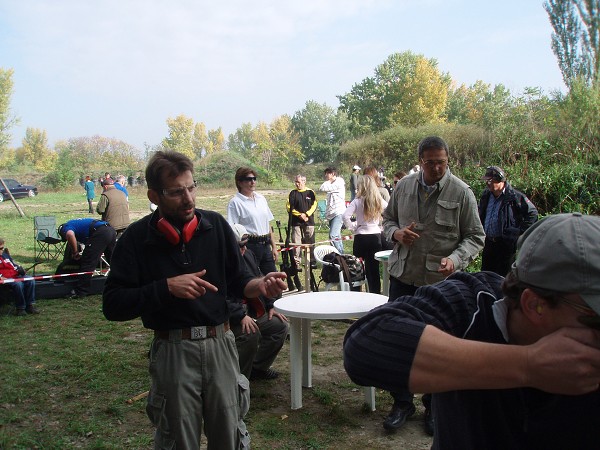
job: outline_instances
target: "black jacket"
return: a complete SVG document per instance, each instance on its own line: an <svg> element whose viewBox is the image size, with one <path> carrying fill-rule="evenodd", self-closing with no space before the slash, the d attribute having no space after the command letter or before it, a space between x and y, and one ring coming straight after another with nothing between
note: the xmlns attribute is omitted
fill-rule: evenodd
<svg viewBox="0 0 600 450"><path fill-rule="evenodd" d="M531 201L522 193L512 187L506 180L504 193L498 216L501 223L501 237L506 240L516 242L519 236L538 219L538 211ZM486 188L483 193L478 206L480 219L485 229L485 218L489 201L492 194L490 190Z"/></svg>
<svg viewBox="0 0 600 450"><path fill-rule="evenodd" d="M244 308L243 297L237 297L228 296L227 300L230 311L230 322L233 324L239 324L245 315L256 318L256 313L250 304L247 304L247 313ZM243 258L247 265L248 270L253 276L258 277L262 276L258 264L256 256L250 249L246 249ZM266 312L272 309L274 306L275 299L262 296L259 296L260 299Z"/></svg>
<svg viewBox="0 0 600 450"><path fill-rule="evenodd" d="M124 321L140 317L145 327L156 330L182 329L186 327L221 324L229 319L229 311L226 299L228 295L242 296L244 287L253 277L248 271L240 253L237 241L230 226L219 213L196 209L199 223L191 240L186 244L171 245L155 227L158 217L158 212L145 217L130 225L118 241L113 256L103 295L103 312L108 320ZM180 299L172 296L168 290L167 278L187 273L197 272L204 269L208 270L203 278L218 287L218 292L207 291L205 295L194 300Z"/></svg>

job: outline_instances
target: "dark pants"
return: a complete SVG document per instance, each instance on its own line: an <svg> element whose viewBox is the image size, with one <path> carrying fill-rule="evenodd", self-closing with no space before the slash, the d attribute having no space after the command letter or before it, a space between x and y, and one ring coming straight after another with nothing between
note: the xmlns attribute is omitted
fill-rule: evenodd
<svg viewBox="0 0 600 450"><path fill-rule="evenodd" d="M482 262L481 271L492 271L502 276L506 276L510 270L515 257L517 243L497 238L486 238L484 247L482 253Z"/></svg>
<svg viewBox="0 0 600 450"><path fill-rule="evenodd" d="M12 288L15 296L15 307L18 309L25 309L31 305L35 304L35 280L27 280L29 281L15 282L7 285Z"/></svg>
<svg viewBox="0 0 600 450"><path fill-rule="evenodd" d="M93 200L92 198L88 198L87 201L88 201L89 211L87 212L92 213L94 212L93 207Z"/></svg>
<svg viewBox="0 0 600 450"><path fill-rule="evenodd" d="M354 236L353 247L353 253L354 255L363 259L365 267L365 273L368 284L369 293L381 294L381 283L379 267L379 261L375 260L374 257L375 253L382 250L381 233L375 234L357 234Z"/></svg>
<svg viewBox="0 0 600 450"><path fill-rule="evenodd" d="M111 226L99 226L98 228L91 230L90 235L80 259L80 271L85 272L93 272L99 264L103 252L106 260L110 263L116 240L116 232ZM75 288L75 293L80 296L88 295L91 282L92 274L88 274L80 277Z"/></svg>
<svg viewBox="0 0 600 450"><path fill-rule="evenodd" d="M255 255L259 263L259 267L262 274L266 274L277 271L273 257L270 243L263 243L248 241L247 246Z"/></svg>
<svg viewBox="0 0 600 450"><path fill-rule="evenodd" d="M407 295L412 295L415 293L419 286L410 285L402 282L394 277L390 277L389 297L387 301L392 301L400 297ZM394 400L394 405L403 402L408 402L413 403L413 393L407 390L396 392L390 392L390 394ZM426 409L430 409L431 403L431 394L424 394L422 400Z"/></svg>

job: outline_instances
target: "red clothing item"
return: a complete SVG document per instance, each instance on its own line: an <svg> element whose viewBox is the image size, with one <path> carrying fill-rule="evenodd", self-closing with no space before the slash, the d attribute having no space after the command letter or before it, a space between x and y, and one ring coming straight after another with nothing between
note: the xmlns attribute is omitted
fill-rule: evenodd
<svg viewBox="0 0 600 450"><path fill-rule="evenodd" d="M0 256L0 275L5 278L15 278L18 276L18 272L16 266L10 258L4 254Z"/></svg>

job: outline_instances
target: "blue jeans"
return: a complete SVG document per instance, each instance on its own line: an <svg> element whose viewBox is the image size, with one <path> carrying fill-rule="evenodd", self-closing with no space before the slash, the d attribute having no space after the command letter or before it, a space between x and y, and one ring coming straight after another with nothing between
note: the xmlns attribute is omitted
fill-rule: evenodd
<svg viewBox="0 0 600 450"><path fill-rule="evenodd" d="M35 303L35 280L30 280L28 281L18 282L12 283L12 289L16 296L15 305L16 309L24 309L29 306Z"/></svg>
<svg viewBox="0 0 600 450"><path fill-rule="evenodd" d="M329 237L332 241L332 245L338 250L340 254L344 254L343 244L341 240L340 241L341 236L342 220L342 214L335 216L329 220L329 224L330 228Z"/></svg>

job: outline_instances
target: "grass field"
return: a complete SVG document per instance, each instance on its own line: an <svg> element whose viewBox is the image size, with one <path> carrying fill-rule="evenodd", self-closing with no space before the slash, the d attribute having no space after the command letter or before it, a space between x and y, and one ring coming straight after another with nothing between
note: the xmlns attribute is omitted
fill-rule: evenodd
<svg viewBox="0 0 600 450"><path fill-rule="evenodd" d="M149 389L146 356L152 334L142 326L139 319L126 322L108 322L101 313L101 295L74 300L58 299L37 301L41 315L21 317L5 314L0 315L0 332L3 338L0 366L0 449L151 449L153 430L145 413L145 399L126 402ZM303 409L290 411L289 356L287 343L275 363L275 368L282 374L277 380L253 382L251 386L251 409L246 419L255 449L380 449L389 448L422 449L431 447L431 440L422 433L418 421L411 422L397 435L384 435L381 428L382 418L390 404L390 397L384 392L377 392L378 413L371 413L364 410L362 389L352 384L343 370L341 355L341 343L348 324L334 321L313 321L313 388L304 390ZM44 193L18 202L28 217L22 219L9 201L0 204L0 232L15 259L26 267L33 263L33 215L55 215L59 223L72 218L89 216L84 195L78 192ZM224 213L231 192L199 189L196 206ZM136 220L149 212L144 190L133 188L130 192L131 217ZM286 222L285 192L264 192L277 219ZM38 272L53 272L55 263L38 265ZM320 231L317 240L326 239L326 231ZM351 242L345 241L346 249L350 252Z"/></svg>

